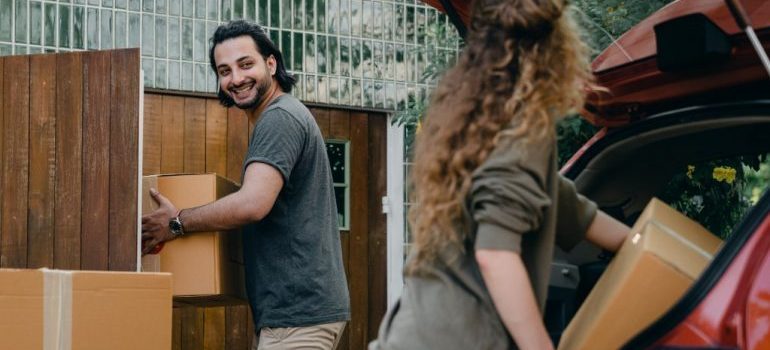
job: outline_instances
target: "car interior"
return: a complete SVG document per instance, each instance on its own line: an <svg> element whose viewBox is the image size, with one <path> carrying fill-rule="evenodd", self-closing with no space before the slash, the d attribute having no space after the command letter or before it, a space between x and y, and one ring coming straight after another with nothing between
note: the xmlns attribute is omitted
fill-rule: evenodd
<svg viewBox="0 0 770 350"><path fill-rule="evenodd" d="M770 155L770 100L752 100L686 108L659 114L610 132L590 147L586 152L564 175L574 181L578 191L595 201L603 211L632 227L641 212L653 197L660 197L673 177L686 171L689 165L718 160L749 156ZM548 331L556 342L585 297L591 290L612 256L585 241L568 253L557 249L545 317Z"/></svg>

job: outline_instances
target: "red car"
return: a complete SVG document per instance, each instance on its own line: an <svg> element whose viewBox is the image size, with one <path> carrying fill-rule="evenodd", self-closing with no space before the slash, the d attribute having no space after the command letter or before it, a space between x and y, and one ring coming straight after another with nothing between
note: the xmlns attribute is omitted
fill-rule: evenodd
<svg viewBox="0 0 770 350"><path fill-rule="evenodd" d="M589 96L583 116L602 129L567 162L561 173L574 180L579 190L616 218L631 224L652 197L665 194L673 178L695 164L739 157L767 156L770 152L770 76L743 30L739 28L723 0L680 0L666 6L631 29L594 60L593 69L599 83L608 88L608 92ZM709 266L686 294L664 315L624 345L627 349L659 348L770 349L770 191L762 196L724 236L728 238ZM559 254L554 269L545 324L556 341L580 299L591 287L598 274L590 275L599 252L586 246L568 254ZM765 51L770 50L770 0L741 0L742 4ZM455 24L467 23L469 0L425 0L430 4L446 12Z"/></svg>

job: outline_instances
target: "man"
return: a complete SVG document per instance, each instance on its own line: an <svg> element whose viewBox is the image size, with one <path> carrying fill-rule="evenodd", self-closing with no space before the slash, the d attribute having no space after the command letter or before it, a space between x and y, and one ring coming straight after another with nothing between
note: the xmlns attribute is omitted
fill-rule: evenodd
<svg viewBox="0 0 770 350"><path fill-rule="evenodd" d="M174 205L154 189L150 192L160 208L142 218L143 253L149 252L159 243L199 231L223 231L243 226L243 235L246 286L255 324L255 349L335 348L346 322L350 319L349 298L342 260L332 179L323 138L309 110L289 93L296 80L286 72L281 53L258 25L242 21L234 21L218 27L211 40L210 63L218 78L220 102L225 106L237 106L256 124L251 134L248 151L244 164L242 187L237 192L206 205L179 211Z"/></svg>

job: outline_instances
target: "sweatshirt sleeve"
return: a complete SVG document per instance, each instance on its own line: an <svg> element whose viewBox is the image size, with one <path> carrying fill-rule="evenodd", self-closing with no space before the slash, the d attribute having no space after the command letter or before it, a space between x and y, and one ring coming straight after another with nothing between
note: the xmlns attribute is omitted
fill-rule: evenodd
<svg viewBox="0 0 770 350"><path fill-rule="evenodd" d="M557 213L556 244L566 251L570 250L582 240L584 239L587 230L597 213L597 205L592 201L577 192L573 183L569 180L559 175L559 183Z"/></svg>

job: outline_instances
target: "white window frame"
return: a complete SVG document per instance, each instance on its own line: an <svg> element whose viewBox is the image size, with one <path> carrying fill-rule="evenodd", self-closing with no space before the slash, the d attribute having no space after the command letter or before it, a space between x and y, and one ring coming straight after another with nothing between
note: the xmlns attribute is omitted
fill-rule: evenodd
<svg viewBox="0 0 770 350"><path fill-rule="evenodd" d="M387 178L387 197L383 198L383 210L387 215L387 304L389 309L400 296L403 288L404 244L404 175L404 127L392 124L394 115L390 114L388 118L388 126L386 143L387 155L387 166L386 170Z"/></svg>

